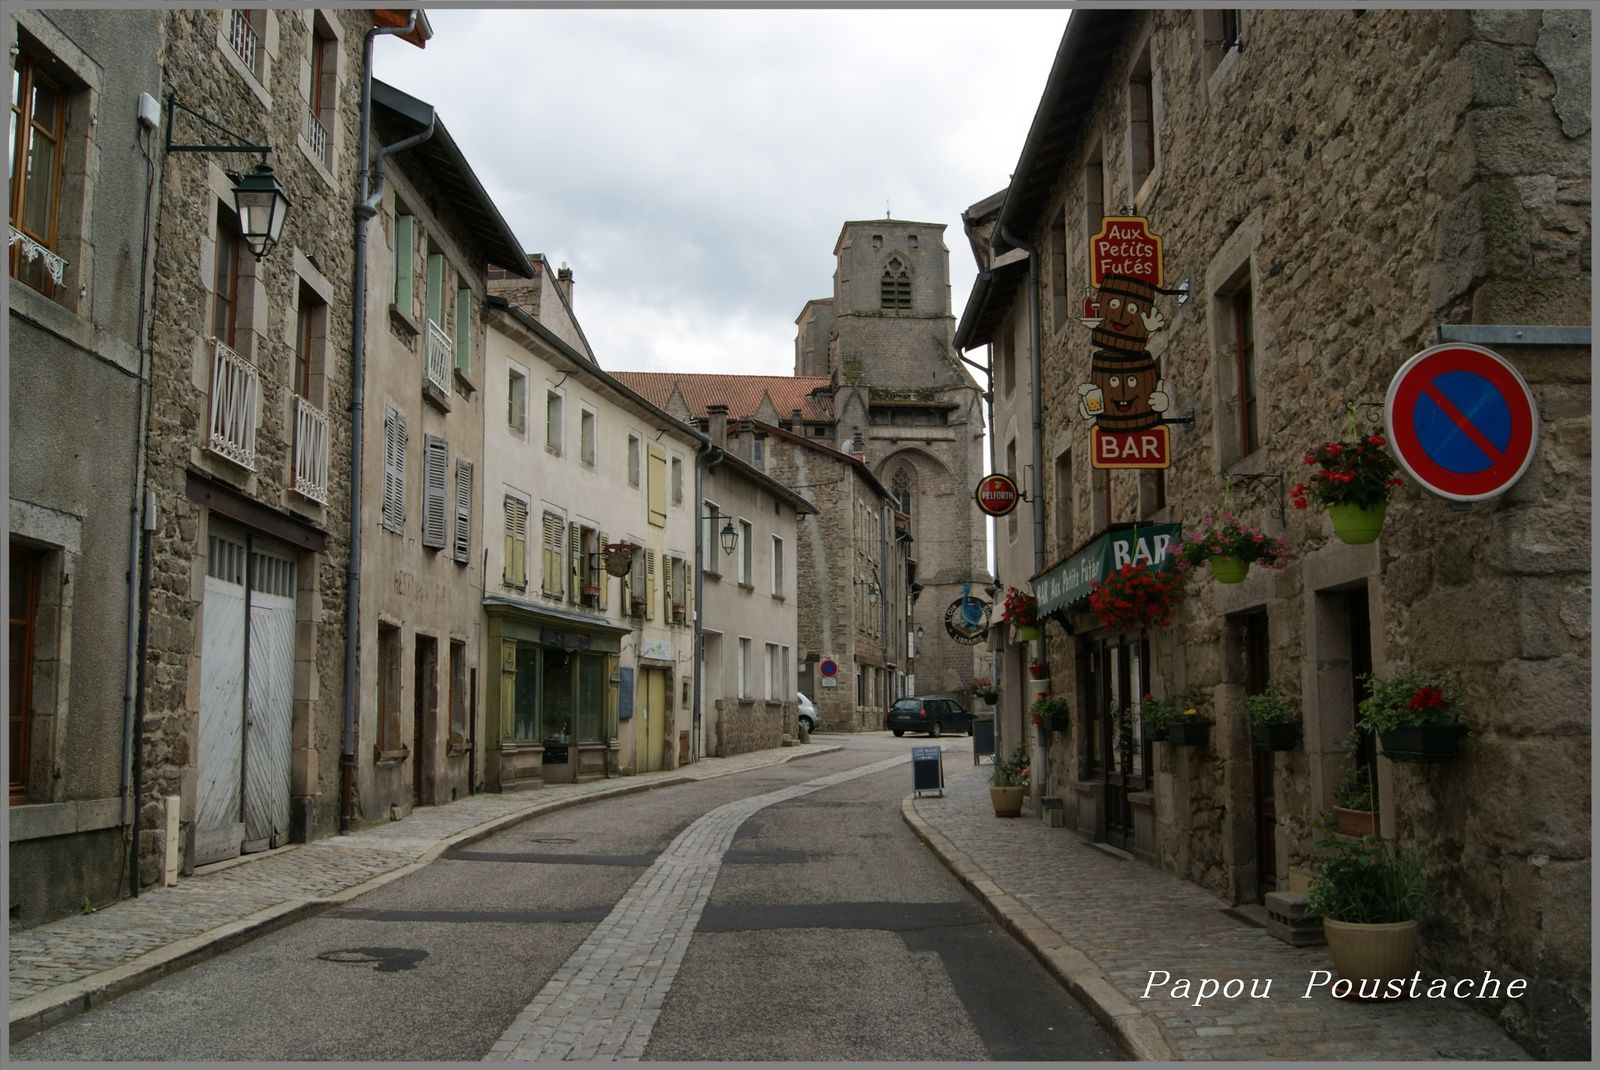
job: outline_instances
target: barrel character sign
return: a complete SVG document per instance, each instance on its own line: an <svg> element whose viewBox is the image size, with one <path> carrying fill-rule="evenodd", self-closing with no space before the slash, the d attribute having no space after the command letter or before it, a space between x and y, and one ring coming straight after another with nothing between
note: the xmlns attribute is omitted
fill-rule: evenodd
<svg viewBox="0 0 1600 1070"><path fill-rule="evenodd" d="M1170 438L1164 415L1172 402L1157 359L1148 351L1148 338L1165 327L1165 317L1153 306L1157 295L1179 292L1163 289L1161 239L1151 232L1144 217L1106 217L1090 244L1090 290L1085 294L1083 324L1090 329L1094 348L1089 381L1078 386L1078 415L1095 423L1091 431L1091 461L1095 468L1164 468L1170 465Z"/></svg>

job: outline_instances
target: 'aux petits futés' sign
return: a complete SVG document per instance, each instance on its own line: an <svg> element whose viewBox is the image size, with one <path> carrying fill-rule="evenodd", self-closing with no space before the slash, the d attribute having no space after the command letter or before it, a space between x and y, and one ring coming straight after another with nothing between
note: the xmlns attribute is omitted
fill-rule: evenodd
<svg viewBox="0 0 1600 1070"><path fill-rule="evenodd" d="M1172 403L1158 361L1148 350L1148 337L1165 327L1165 319L1155 305L1156 296L1176 292L1162 289L1164 278L1161 241L1141 216L1104 217L1100 230L1090 241L1090 288L1085 294L1081 323L1090 329L1094 348L1088 381L1078 387L1080 417L1094 422L1091 431L1091 464L1097 468L1167 468L1171 459L1169 430L1164 415Z"/></svg>

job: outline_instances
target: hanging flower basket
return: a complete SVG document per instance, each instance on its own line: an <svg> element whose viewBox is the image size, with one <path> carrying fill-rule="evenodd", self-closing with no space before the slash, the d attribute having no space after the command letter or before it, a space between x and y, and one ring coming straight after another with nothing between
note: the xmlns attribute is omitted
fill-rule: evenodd
<svg viewBox="0 0 1600 1070"><path fill-rule="evenodd" d="M1037 614L1037 602L1034 597L1012 586L1007 591L1003 601L1002 618L1017 628L1023 640L1034 640L1040 637L1040 626Z"/></svg>
<svg viewBox="0 0 1600 1070"><path fill-rule="evenodd" d="M1174 559L1180 572L1208 565L1214 578L1221 583L1239 583L1245 579L1253 562L1268 568L1281 569L1289 562L1287 548L1282 536L1270 536L1225 512L1215 520L1207 516L1196 526L1175 540L1167 552Z"/></svg>
<svg viewBox="0 0 1600 1070"><path fill-rule="evenodd" d="M1299 722L1284 722L1286 723L1258 724L1252 726L1252 741L1255 746L1276 751L1287 751L1294 748L1298 741L1300 732Z"/></svg>
<svg viewBox="0 0 1600 1070"><path fill-rule="evenodd" d="M1377 506L1367 507L1351 504L1330 505L1327 510L1336 536L1346 544L1359 545L1376 541L1381 531L1386 512L1387 502L1380 502Z"/></svg>
<svg viewBox="0 0 1600 1070"><path fill-rule="evenodd" d="M1181 598L1181 588L1174 573L1157 570L1147 565L1129 563L1092 585L1088 601L1104 628L1115 631L1137 631L1149 627L1163 628L1170 626Z"/></svg>
<svg viewBox="0 0 1600 1070"><path fill-rule="evenodd" d="M1460 756L1462 740L1469 730L1463 723L1423 724L1402 726L1379 733L1379 739L1385 756L1392 761L1411 763L1437 763L1453 761Z"/></svg>
<svg viewBox="0 0 1600 1070"><path fill-rule="evenodd" d="M1032 720L1037 727L1051 733L1068 733L1070 726L1070 716L1068 704L1065 699L1041 694L1035 700L1032 711Z"/></svg>
<svg viewBox="0 0 1600 1070"><path fill-rule="evenodd" d="M1169 725L1167 729L1167 741L1178 746L1203 746L1207 744L1211 722L1192 717L1186 717Z"/></svg>
<svg viewBox="0 0 1600 1070"><path fill-rule="evenodd" d="M634 554L639 549L638 545L624 541L615 543L607 543L604 548L605 570L611 576L620 578L626 576L630 570Z"/></svg>
<svg viewBox="0 0 1600 1070"><path fill-rule="evenodd" d="M1019 637L1025 641L1031 641L1039 639L1042 633L1039 625L1018 625L1018 631Z"/></svg>
<svg viewBox="0 0 1600 1070"><path fill-rule="evenodd" d="M1459 757L1462 739L1469 730L1459 717L1464 697L1464 686L1459 676L1450 672L1429 674L1414 670L1403 670L1385 678L1368 678L1371 692L1359 705L1362 726L1376 733L1386 756L1396 762L1435 763L1452 761Z"/></svg>
<svg viewBox="0 0 1600 1070"><path fill-rule="evenodd" d="M1304 463L1315 470L1308 481L1296 485L1289 494L1295 509L1306 509L1312 503L1327 509L1333 522L1335 535L1344 543L1358 545L1372 542L1378 537L1390 492L1404 481L1397 475L1398 465L1387 449L1386 438L1378 434L1357 437L1352 414L1349 441L1324 442L1303 456Z"/></svg>

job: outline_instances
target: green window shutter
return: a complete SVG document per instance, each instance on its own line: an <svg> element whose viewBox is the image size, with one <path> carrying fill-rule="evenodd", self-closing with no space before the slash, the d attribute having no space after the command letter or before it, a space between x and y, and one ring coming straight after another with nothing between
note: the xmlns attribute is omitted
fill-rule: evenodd
<svg viewBox="0 0 1600 1070"><path fill-rule="evenodd" d="M470 377L471 367L471 320L472 294L470 289L463 287L457 293L455 315L455 353L456 369L464 376Z"/></svg>
<svg viewBox="0 0 1600 1070"><path fill-rule="evenodd" d="M392 303L408 316L414 314L414 260L415 218L408 213L395 216Z"/></svg>
<svg viewBox="0 0 1600 1070"><path fill-rule="evenodd" d="M426 296L426 317L442 328L443 324L442 301L444 258L442 254L430 253L427 258Z"/></svg>

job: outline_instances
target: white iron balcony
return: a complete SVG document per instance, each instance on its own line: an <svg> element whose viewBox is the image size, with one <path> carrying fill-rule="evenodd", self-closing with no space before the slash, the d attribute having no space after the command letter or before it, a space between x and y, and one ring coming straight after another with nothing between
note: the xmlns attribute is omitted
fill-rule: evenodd
<svg viewBox="0 0 1600 1070"><path fill-rule="evenodd" d="M326 129L314 111L308 111L306 135L308 144L314 154L323 164L331 167L329 136Z"/></svg>
<svg viewBox="0 0 1600 1070"><path fill-rule="evenodd" d="M328 473L328 423L326 414L304 398L295 396L294 476L292 489L299 494L319 504L326 504Z"/></svg>
<svg viewBox="0 0 1600 1070"><path fill-rule="evenodd" d="M452 393L451 381L454 359L453 345L448 335L434 320L430 319L426 322L425 341L425 372L426 382L438 390L446 400Z"/></svg>
<svg viewBox="0 0 1600 1070"><path fill-rule="evenodd" d="M213 352L211 365L207 448L212 452L248 470L255 470L255 443L259 417L260 375L257 368L219 340L212 338Z"/></svg>

